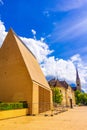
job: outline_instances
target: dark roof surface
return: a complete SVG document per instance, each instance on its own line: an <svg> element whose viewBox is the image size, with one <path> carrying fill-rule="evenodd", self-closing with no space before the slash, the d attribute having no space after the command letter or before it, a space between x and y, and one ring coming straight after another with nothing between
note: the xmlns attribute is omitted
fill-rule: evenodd
<svg viewBox="0 0 87 130"><path fill-rule="evenodd" d="M54 87L62 85L61 86L67 89L68 87L68 83L67 85L66 81L60 81L57 79L50 79L52 80L48 81L49 85Z"/></svg>

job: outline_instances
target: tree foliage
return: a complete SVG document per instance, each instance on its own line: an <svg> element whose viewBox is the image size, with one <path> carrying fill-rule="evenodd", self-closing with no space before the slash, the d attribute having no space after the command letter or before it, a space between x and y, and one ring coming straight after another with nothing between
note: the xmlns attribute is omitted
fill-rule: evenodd
<svg viewBox="0 0 87 130"><path fill-rule="evenodd" d="M53 102L58 104L62 104L61 103L63 99L63 96L59 89L57 87L53 88L55 87L52 87L53 97Z"/></svg>
<svg viewBox="0 0 87 130"><path fill-rule="evenodd" d="M76 100L76 104L78 104L87 105L87 93L80 92L79 90L76 90L75 95Z"/></svg>

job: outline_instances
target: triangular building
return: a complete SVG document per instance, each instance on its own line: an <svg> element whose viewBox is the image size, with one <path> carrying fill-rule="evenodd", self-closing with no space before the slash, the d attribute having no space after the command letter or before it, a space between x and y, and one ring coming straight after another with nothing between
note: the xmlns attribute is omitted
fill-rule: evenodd
<svg viewBox="0 0 87 130"><path fill-rule="evenodd" d="M37 114L45 111L50 110L52 102L52 97L51 90L40 67L35 57L32 53L14 32L10 29L0 49L0 101L5 102L12 102L25 101L28 103L29 109L29 114Z"/></svg>

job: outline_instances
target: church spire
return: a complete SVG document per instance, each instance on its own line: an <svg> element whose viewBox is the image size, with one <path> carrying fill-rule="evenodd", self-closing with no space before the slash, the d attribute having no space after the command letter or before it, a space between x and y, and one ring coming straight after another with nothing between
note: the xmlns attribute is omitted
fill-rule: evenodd
<svg viewBox="0 0 87 130"><path fill-rule="evenodd" d="M80 90L81 92L81 84L78 72L78 69L76 67L76 86L77 90Z"/></svg>

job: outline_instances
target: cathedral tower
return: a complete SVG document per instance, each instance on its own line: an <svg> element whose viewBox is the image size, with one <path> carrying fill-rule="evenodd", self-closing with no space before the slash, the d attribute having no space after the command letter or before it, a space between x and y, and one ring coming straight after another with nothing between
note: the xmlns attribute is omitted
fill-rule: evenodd
<svg viewBox="0 0 87 130"><path fill-rule="evenodd" d="M78 72L77 67L76 69L76 86L77 90L80 90L81 92L81 84Z"/></svg>

